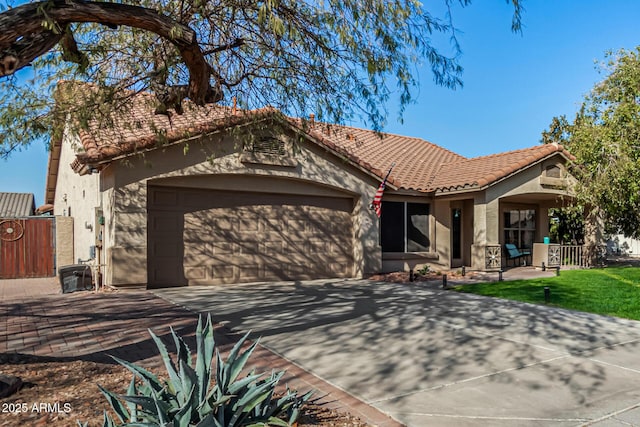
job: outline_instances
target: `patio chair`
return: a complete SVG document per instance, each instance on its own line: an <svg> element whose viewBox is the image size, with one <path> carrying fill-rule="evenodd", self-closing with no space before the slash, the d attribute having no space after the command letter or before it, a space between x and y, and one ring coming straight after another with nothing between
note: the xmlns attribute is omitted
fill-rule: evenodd
<svg viewBox="0 0 640 427"><path fill-rule="evenodd" d="M522 251L517 248L514 244L505 244L505 248L507 252L507 266L509 261L513 260L515 266L515 261L519 259L524 258L526 264L526 258L531 256L531 251Z"/></svg>

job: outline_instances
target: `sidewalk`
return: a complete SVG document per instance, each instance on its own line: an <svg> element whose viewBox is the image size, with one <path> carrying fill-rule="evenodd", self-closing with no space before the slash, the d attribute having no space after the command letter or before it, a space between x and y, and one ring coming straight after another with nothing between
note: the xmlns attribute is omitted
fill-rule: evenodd
<svg viewBox="0 0 640 427"><path fill-rule="evenodd" d="M113 363L110 355L154 369L165 370L147 329L151 328L168 345L173 342L169 330L169 326L185 338L191 348L195 349L194 336L198 314L172 304L146 291L92 292L80 292L69 294L61 294L56 278L43 279L0 280L0 354L23 353L42 357L46 360L53 358L57 360L81 360L106 363ZM381 427L397 427L402 426L378 410L368 405L259 345L248 363L259 371L269 372L273 369L288 371L282 382L302 392L315 389L317 398L329 408L347 412L373 425ZM222 325L215 328L215 341L222 352L228 351L238 338Z"/></svg>

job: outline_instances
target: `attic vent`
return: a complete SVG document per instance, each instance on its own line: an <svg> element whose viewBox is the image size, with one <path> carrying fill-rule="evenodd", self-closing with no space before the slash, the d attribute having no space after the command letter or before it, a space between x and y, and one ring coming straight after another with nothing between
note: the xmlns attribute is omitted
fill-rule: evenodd
<svg viewBox="0 0 640 427"><path fill-rule="evenodd" d="M285 145L284 141L279 140L274 138L263 138L251 141L245 149L245 151L256 153L272 155L283 156L286 154Z"/></svg>
<svg viewBox="0 0 640 427"><path fill-rule="evenodd" d="M546 177L553 178L562 178L562 170L559 166L555 165L551 165L553 166L548 166L545 171L546 173L545 172Z"/></svg>

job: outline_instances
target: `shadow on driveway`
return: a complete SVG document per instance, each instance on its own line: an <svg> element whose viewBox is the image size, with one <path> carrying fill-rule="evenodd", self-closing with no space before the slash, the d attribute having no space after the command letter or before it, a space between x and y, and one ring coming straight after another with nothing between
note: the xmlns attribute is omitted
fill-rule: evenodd
<svg viewBox="0 0 640 427"><path fill-rule="evenodd" d="M154 292L161 297L198 311L210 311L216 320L239 332L251 330L267 347L395 417L408 425L523 425L574 425L588 422L640 403L640 358L635 357L640 341L640 323L636 322L441 290L436 285L380 283L365 281L325 281L163 289Z"/></svg>

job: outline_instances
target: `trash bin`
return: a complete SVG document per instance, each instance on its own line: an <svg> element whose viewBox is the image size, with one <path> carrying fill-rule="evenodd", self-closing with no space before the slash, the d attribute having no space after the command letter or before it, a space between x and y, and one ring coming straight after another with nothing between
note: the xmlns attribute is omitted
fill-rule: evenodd
<svg viewBox="0 0 640 427"><path fill-rule="evenodd" d="M59 278L63 293L68 293L85 290L93 290L92 279L92 273L89 265L81 264L73 265L63 266L59 268Z"/></svg>

